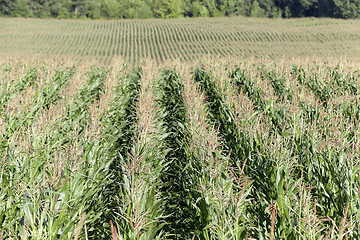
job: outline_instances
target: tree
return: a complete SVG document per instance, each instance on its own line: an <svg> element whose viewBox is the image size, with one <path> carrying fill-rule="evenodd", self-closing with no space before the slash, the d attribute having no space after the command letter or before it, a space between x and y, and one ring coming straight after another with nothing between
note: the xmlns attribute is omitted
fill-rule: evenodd
<svg viewBox="0 0 360 240"><path fill-rule="evenodd" d="M348 18L360 18L360 0L0 0L0 16L27 17L39 17L44 18L48 17L61 18L108 18L112 19L117 18L174 18L184 16L194 17L207 16L213 17L237 15L267 17L277 17L282 16L283 18L296 17L325 17Z"/></svg>
<svg viewBox="0 0 360 240"><path fill-rule="evenodd" d="M155 17L162 18L174 18L182 16L182 2L179 0L154 0L153 3L153 7L152 11L153 11Z"/></svg>
<svg viewBox="0 0 360 240"><path fill-rule="evenodd" d="M49 3L49 16L55 17L58 18L69 18L71 17L72 5L72 1L70 0L50 0Z"/></svg>
<svg viewBox="0 0 360 240"><path fill-rule="evenodd" d="M120 16L120 3L116 0L103 0L101 4L101 15L107 18L119 18Z"/></svg>
<svg viewBox="0 0 360 240"><path fill-rule="evenodd" d="M264 11L264 16L271 17L276 17L280 16L280 12L279 10L276 6L273 0L257 0L260 8Z"/></svg>
<svg viewBox="0 0 360 240"><path fill-rule="evenodd" d="M31 17L33 16L31 11L29 7L29 1L27 0L15 0L12 4L11 8L12 10L10 16L19 17Z"/></svg>
<svg viewBox="0 0 360 240"><path fill-rule="evenodd" d="M11 15L12 11L13 11L11 2L13 1L9 0L0 0L0 14L3 15Z"/></svg>
<svg viewBox="0 0 360 240"><path fill-rule="evenodd" d="M334 6L335 4L334 11L334 16L340 18L356 18L360 16L360 0L334 0Z"/></svg>
<svg viewBox="0 0 360 240"><path fill-rule="evenodd" d="M254 17L265 17L266 15L266 14L265 10L261 8L257 0L254 0L251 10L251 16Z"/></svg>

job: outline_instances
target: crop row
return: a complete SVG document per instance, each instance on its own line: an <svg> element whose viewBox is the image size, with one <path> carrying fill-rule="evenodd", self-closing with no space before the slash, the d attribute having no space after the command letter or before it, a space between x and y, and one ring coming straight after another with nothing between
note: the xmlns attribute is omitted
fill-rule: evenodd
<svg viewBox="0 0 360 240"><path fill-rule="evenodd" d="M146 65L132 73L119 74L109 69L93 67L81 77L83 83L71 100L65 97L78 71L75 67L60 65L54 68L45 66L27 66L20 68L3 65L0 73L8 80L0 82L1 102L0 188L0 232L4 238L14 239L26 236L34 238L143 239L239 239L250 238L317 239L322 237L335 238L358 238L360 233L359 217L360 205L358 191L360 185L358 172L359 134L358 71L340 65L318 64L307 66L264 64L254 65L239 64L218 70L203 64L190 69L175 68L171 70L156 69L149 75ZM59 114L46 125L39 120L51 114L57 107ZM101 116L90 113L98 106L103 107ZM110 78L114 82L115 88L106 88ZM14 107L14 102L22 102L24 106ZM105 96L111 96L104 106ZM200 103L194 103L192 99L199 99ZM197 124L203 124L198 129L194 128ZM207 118L203 123L200 116Z"/></svg>
<svg viewBox="0 0 360 240"><path fill-rule="evenodd" d="M198 59L199 56L210 55L217 57L240 57L265 56L276 57L311 56L315 55L320 57L335 56L351 56L356 57L357 50L352 47L358 45L359 36L357 23L333 21L334 23L327 26L302 26L294 24L287 24L274 20L267 22L260 19L228 18L218 19L214 21L207 19L193 19L147 20L87 21L72 21L34 20L26 22L22 19L3 19L6 31L2 32L4 38L4 49L18 49L16 54L11 50L4 51L4 53L26 56L37 55L43 55L55 57L60 56L79 60L88 59L104 63L109 63L114 59L119 58L135 66L142 60L150 58L160 62L176 59L184 61ZM344 25L340 32L337 24ZM315 20L319 24L328 20Z"/></svg>

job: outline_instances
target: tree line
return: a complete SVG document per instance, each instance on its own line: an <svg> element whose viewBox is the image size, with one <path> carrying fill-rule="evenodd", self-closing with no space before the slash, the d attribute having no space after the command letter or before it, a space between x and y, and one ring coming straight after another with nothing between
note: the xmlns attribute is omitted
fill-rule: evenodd
<svg viewBox="0 0 360 240"><path fill-rule="evenodd" d="M151 18L203 17L236 16L236 15L262 17L281 17L285 18L300 17L323 17L346 18L360 18L360 0L0 0L0 16L21 17L52 18L89 18L93 19L106 18L112 19Z"/></svg>

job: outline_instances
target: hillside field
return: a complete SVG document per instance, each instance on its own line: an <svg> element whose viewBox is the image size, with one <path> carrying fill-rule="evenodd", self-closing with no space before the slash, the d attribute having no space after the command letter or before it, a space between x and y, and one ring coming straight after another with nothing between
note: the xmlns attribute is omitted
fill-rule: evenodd
<svg viewBox="0 0 360 240"><path fill-rule="evenodd" d="M360 239L360 52L360 20L300 19L292 20L240 18L93 21L21 19L0 18L0 239L94 239L133 240L166 239L227 240L252 239Z"/></svg>
<svg viewBox="0 0 360 240"><path fill-rule="evenodd" d="M141 59L151 58L159 62L175 59L183 61L197 60L204 56L242 58L252 57L256 58L265 57L276 60L280 57L291 58L339 58L351 60L358 60L360 55L360 20L320 19L261 19L253 18L233 17L231 18L199 18L136 20L106 20L100 21L78 20L14 19L0 18L0 57L24 57L28 58L39 57L67 58L76 61L82 61L86 59L108 65L113 59L121 59L129 64L137 65Z"/></svg>

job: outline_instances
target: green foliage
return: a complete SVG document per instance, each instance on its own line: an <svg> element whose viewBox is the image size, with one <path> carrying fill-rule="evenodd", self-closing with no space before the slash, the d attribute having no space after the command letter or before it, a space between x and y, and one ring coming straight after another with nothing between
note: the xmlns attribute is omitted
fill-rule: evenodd
<svg viewBox="0 0 360 240"><path fill-rule="evenodd" d="M182 13L181 5L182 5L181 1L179 0L154 0L153 3L152 9L154 13L154 16L158 18L173 18L180 17Z"/></svg>
<svg viewBox="0 0 360 240"><path fill-rule="evenodd" d="M285 129L283 129L287 120L285 116L287 115L287 110L274 106L274 101L272 100L268 101L264 100L264 94L261 89L255 86L254 82L246 76L246 70L239 68L231 72L230 76L234 84L234 85L238 87L238 91L242 90L243 92L247 93L248 97L253 101L255 105L255 109L264 112L268 116L272 124L273 131L283 135ZM288 98L292 98L290 91L285 88L285 84L278 79L271 78L271 85L274 89L278 96L282 97L282 94L286 94Z"/></svg>
<svg viewBox="0 0 360 240"><path fill-rule="evenodd" d="M194 72L194 80L199 83L204 92L207 97L207 107L206 109L209 115L210 120L215 123L215 128L219 129L220 136L223 138L226 143L225 148L231 153L230 157L232 165L238 169L240 169L248 153L244 152L246 148L244 150L243 146L246 142L245 136L242 136L237 130L234 115L226 104L224 104L223 100L216 85L211 79L209 73L205 71L200 67L197 67ZM242 144L239 142L244 142Z"/></svg>
<svg viewBox="0 0 360 240"><path fill-rule="evenodd" d="M219 131L219 135L224 141L224 154L229 153L229 162L232 166L231 169L242 177L242 168L246 158L251 155L249 138L243 133L238 131L235 118L228 106L224 103L218 88L211 79L210 74L199 66L195 70L193 75L195 80L204 92L207 99L207 104L206 108L210 121ZM222 213L226 216L231 215L236 218L236 224L231 223L223 228L229 228L229 233L224 235L222 231L216 232L220 235L220 239L242 239L249 235L250 225L245 206L242 206L242 214L240 217L230 208L235 207L230 204L228 209L223 209L220 211L229 211L229 213ZM236 196L238 195L237 191L244 191L249 187L248 183L242 186L236 186L244 179L238 179L236 183L231 184L231 176L230 178L218 179L214 181L219 180L220 189L226 189L226 192L230 191L232 195ZM246 198L246 194L239 197ZM221 209L222 205L217 206ZM210 211L215 209L210 208ZM229 224L231 221L229 218Z"/></svg>
<svg viewBox="0 0 360 240"><path fill-rule="evenodd" d="M121 196L124 182L122 169L121 168L123 161L129 161L127 155L133 147L132 146L134 143L135 125L137 121L136 110L136 104L138 99L141 76L141 72L140 69L137 73L124 79L124 83L120 83L115 92L114 102L105 119L103 118L105 139L107 143L107 161L111 162L108 173L109 183L103 187L104 201L106 208L102 217L102 220L108 224L111 219L113 221L119 218L119 208L122 204Z"/></svg>
<svg viewBox="0 0 360 240"><path fill-rule="evenodd" d="M265 100L264 100L262 96L263 94L261 90L262 89L257 88L252 80L246 77L246 70L238 68L232 72L230 76L233 81L235 86L236 86L247 94L250 99L254 101L258 108L263 109L265 109L267 104Z"/></svg>
<svg viewBox="0 0 360 240"><path fill-rule="evenodd" d="M26 72L19 80L14 81L7 81L0 85L1 96L0 103L1 115L2 113L3 117L8 118L7 113L6 115L3 111L7 106L7 105L11 99L20 94L25 90L30 87L34 86L34 85L38 79L39 75L38 70L34 67L30 67ZM11 71L10 68L9 71Z"/></svg>
<svg viewBox="0 0 360 240"><path fill-rule="evenodd" d="M83 158L88 163L83 166L81 173L75 170L80 159L75 159L67 153L66 162L58 161L64 157L63 148L69 148L76 137L71 137L74 132L74 118L79 116L70 115L60 120L52 129L49 134L34 135L29 144L31 148L36 149L36 152L22 152L17 150L18 146L14 143L15 139L14 132L21 126L25 131L27 126L31 130L31 120L28 115L29 114L34 118L41 109L48 110L50 103L55 104L59 99L60 90L65 87L74 72L74 68L60 67L50 83L37 91L36 98L33 102L29 113L21 113L14 118L9 118L9 126L7 146L2 162L2 190L8 189L12 191L3 191L1 197L4 201L1 207L1 223L0 228L6 238L18 238L27 235L36 239L49 238L53 239L62 237L69 238L75 238L75 230L81 218L91 226L98 217L100 212L92 212L94 198L99 187L106 178L103 174L108 164L101 161L101 145L95 141L84 146ZM96 75L102 70L94 69L89 74L88 85L83 87L79 95L78 105L84 113L88 106L81 103L85 100L88 105L94 100L99 93L101 84L96 84L104 74ZM19 187L11 190L16 182ZM56 166L64 167L60 170ZM86 120L82 119L84 125ZM64 132L65 128L69 132Z"/></svg>
<svg viewBox="0 0 360 240"><path fill-rule="evenodd" d="M48 110L52 104L57 104L60 99L60 92L68 83L71 78L75 72L75 66L69 68L61 67L56 71L55 75L49 85L45 87L36 93L34 101L36 102L30 110L28 114L28 118L33 118L38 113L40 109L44 110Z"/></svg>
<svg viewBox="0 0 360 240"><path fill-rule="evenodd" d="M334 9L334 17L343 18L347 19L348 18L358 18L360 15L360 11L359 7L360 5L360 1L358 0L343 1L337 0L333 0L335 6Z"/></svg>
<svg viewBox="0 0 360 240"><path fill-rule="evenodd" d="M32 68L27 71L27 72L20 80L20 81L15 83L15 87L16 91L21 92L26 88L32 86L37 79L38 77L38 72L36 68Z"/></svg>
<svg viewBox="0 0 360 240"><path fill-rule="evenodd" d="M170 239L194 239L202 238L202 231L206 226L207 217L200 217L207 214L205 212L198 212L198 208L202 209L206 211L206 209L199 207L204 203L199 194L197 189L198 185L196 169L198 168L198 163L191 158L187 149L187 145L190 141L190 137L186 129L186 125L188 121L186 117L186 110L182 93L183 86L179 77L169 69L163 72L157 83L156 88L157 97L156 102L159 107L158 114L158 124L161 134L159 141L161 150L164 154L164 168L160 176L160 184L159 189L161 196L165 201L163 208L164 210L165 220L163 230L171 236Z"/></svg>
<svg viewBox="0 0 360 240"><path fill-rule="evenodd" d="M78 128L79 133L83 132L86 126L86 122L88 118L88 110L89 106L95 101L99 101L101 93L104 86L104 80L108 72L104 68L100 68L92 67L90 71L87 74L87 82L82 87L77 95L75 102L70 104L67 108L67 116L65 116L66 121L70 121L69 127L72 128L74 127L73 124L75 121ZM64 128L64 132L70 129Z"/></svg>
<svg viewBox="0 0 360 240"><path fill-rule="evenodd" d="M280 76L273 72L264 70L261 72L265 73L262 77L262 78L266 78L270 80L271 87L273 88L277 97L279 97L280 100L283 100L292 101L293 97L293 93L292 92L288 87L286 83L286 80L284 76Z"/></svg>
<svg viewBox="0 0 360 240"><path fill-rule="evenodd" d="M242 66L228 72L235 89L226 97L222 91L222 79L213 77L212 70L197 66L193 71L193 83L187 82L184 88L182 78L172 70L163 70L154 85L144 88L141 68L120 80L107 96L114 94L103 115L94 117L90 112L90 105L102 99L108 70L92 67L84 77L84 83L72 100L63 99L76 68L60 65L53 69L43 65L35 67L2 65L0 74L6 79L17 76L8 83L2 80L0 87L2 107L0 121L6 127L0 130L0 232L3 239L74 239L76 235L81 239L145 239L289 239L323 239L327 236L333 239L358 239L360 235L359 164L359 122L360 116L358 70L346 70L344 65L331 66L326 63L307 67L290 65L288 71L275 65L246 68ZM34 92L28 106L15 111L8 108L7 104L29 89ZM155 105L147 105L154 116L147 118L142 115L144 94L149 94L154 86ZM49 112L56 106L62 115L53 117L50 124L35 125L35 120ZM199 89L190 93L205 96L200 108L188 109L190 89ZM253 107L233 107L238 99L231 95L237 92L252 102ZM100 134L97 138L89 134L89 126L99 119ZM325 101L320 99L326 84L333 90ZM191 124L204 124L199 115L208 121L199 131ZM306 99L314 94L322 104ZM273 88L272 94L265 95L266 88ZM263 86L255 81L266 81L269 85ZM60 99L67 107L59 107Z"/></svg>
<svg viewBox="0 0 360 240"><path fill-rule="evenodd" d="M266 15L266 13L264 9L260 8L260 6L257 0L254 0L253 5L252 3L251 14L250 16L255 17L265 17Z"/></svg>
<svg viewBox="0 0 360 240"><path fill-rule="evenodd" d="M0 14L5 16L24 17L39 17L44 18L48 17L61 18L89 18L93 19L104 18L174 18L184 16L194 17L203 16L219 17L220 16L241 15L257 17L297 17L325 17L348 18L358 18L360 15L359 4L359 0L344 1L340 0L304 0L300 1L296 0L241 0L237 1L233 0L206 0L202 1L196 0L126 0L122 1L118 0L107 0L103 1L97 0L52 0L48 1L38 0L20 0L12 1L4 0L0 2Z"/></svg>

